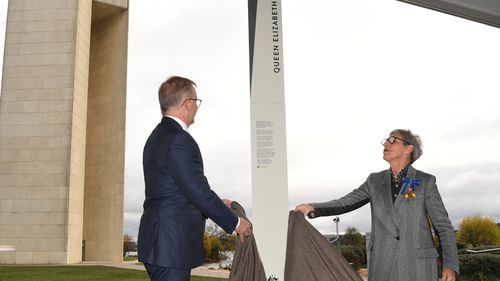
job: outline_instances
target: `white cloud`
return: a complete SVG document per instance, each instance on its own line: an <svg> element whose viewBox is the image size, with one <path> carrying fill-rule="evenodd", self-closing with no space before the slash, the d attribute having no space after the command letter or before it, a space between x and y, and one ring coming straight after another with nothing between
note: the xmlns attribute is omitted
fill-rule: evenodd
<svg viewBox="0 0 500 281"><path fill-rule="evenodd" d="M500 184L500 173L497 171L489 171L485 172L479 171L474 171L470 170L472 171L467 171L458 175L452 180L449 183L449 187L453 188L457 188L461 190L462 188L473 185L478 185L491 187L491 190L496 190L496 185Z"/></svg>

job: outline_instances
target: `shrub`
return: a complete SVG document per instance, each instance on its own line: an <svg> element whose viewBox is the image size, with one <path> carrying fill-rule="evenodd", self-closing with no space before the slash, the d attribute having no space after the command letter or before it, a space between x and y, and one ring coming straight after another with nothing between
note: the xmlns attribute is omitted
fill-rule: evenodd
<svg viewBox="0 0 500 281"><path fill-rule="evenodd" d="M471 253L467 251L471 250L476 251L480 251L490 249L500 249L500 246L480 246L478 247L470 248L458 249L458 255L463 255L476 254L478 253ZM487 254L500 255L500 250L495 250L497 251L485 252L483 254L489 253Z"/></svg>
<svg viewBox="0 0 500 281"><path fill-rule="evenodd" d="M460 281L500 281L500 255L490 254L484 253L486 254L467 254L459 256L460 268Z"/></svg>
<svg viewBox="0 0 500 281"><path fill-rule="evenodd" d="M356 246L350 245L346 245L348 246L342 246L342 254L348 262L352 263L354 269L358 269L362 266L366 264L365 260L365 256L363 250Z"/></svg>
<svg viewBox="0 0 500 281"><path fill-rule="evenodd" d="M468 249L472 246L470 244L464 243L457 241L457 249L459 250L464 249Z"/></svg>
<svg viewBox="0 0 500 281"><path fill-rule="evenodd" d="M496 249L500 248L500 246L495 245L492 245L488 246L481 246L470 249L472 250L479 251L491 249ZM500 255L500 250L496 250L498 251L487 252L490 254Z"/></svg>

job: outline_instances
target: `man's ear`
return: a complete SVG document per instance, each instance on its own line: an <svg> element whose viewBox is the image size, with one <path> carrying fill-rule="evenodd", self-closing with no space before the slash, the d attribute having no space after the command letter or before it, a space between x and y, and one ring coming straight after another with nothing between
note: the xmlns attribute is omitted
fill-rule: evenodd
<svg viewBox="0 0 500 281"><path fill-rule="evenodd" d="M184 102L183 109L183 110L188 111L192 110L191 109L191 107L193 103L191 102L189 101L191 100L187 100Z"/></svg>

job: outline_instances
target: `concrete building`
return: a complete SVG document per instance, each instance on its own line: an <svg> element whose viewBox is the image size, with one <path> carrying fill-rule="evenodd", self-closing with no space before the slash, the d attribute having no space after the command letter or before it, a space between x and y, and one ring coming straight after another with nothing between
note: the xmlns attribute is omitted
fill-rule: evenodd
<svg viewBox="0 0 500 281"><path fill-rule="evenodd" d="M0 246L9 251L0 251L0 264L58 264L77 263L81 261L110 261L117 262L122 260L126 86L128 19L128 0L9 0L7 18L0 112Z"/></svg>

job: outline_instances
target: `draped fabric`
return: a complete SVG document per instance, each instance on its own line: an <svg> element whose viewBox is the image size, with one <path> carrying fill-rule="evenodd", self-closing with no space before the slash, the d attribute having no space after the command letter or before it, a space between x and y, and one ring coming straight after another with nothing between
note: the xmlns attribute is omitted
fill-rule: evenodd
<svg viewBox="0 0 500 281"><path fill-rule="evenodd" d="M302 212L290 211L289 216L288 233L286 253L285 272L284 281L323 281L327 280L332 281L363 281L345 258L334 249L321 233L314 228L305 218Z"/></svg>
<svg viewBox="0 0 500 281"><path fill-rule="evenodd" d="M289 218L284 281L363 281L345 258L334 249L321 233L320 233L307 221L301 212L290 211ZM229 281L266 281L266 274L261 260L258 251L253 233L246 238L243 244L238 238L229 279ZM233 200L231 208L238 216L248 219L242 206Z"/></svg>
<svg viewBox="0 0 500 281"><path fill-rule="evenodd" d="M229 278L230 281L266 281L266 277L264 269L257 247L253 233L246 237L244 243L241 243L239 237L237 239L237 243L232 265ZM242 206L235 201L233 201L230 208L240 217L242 217L248 220L245 212Z"/></svg>

